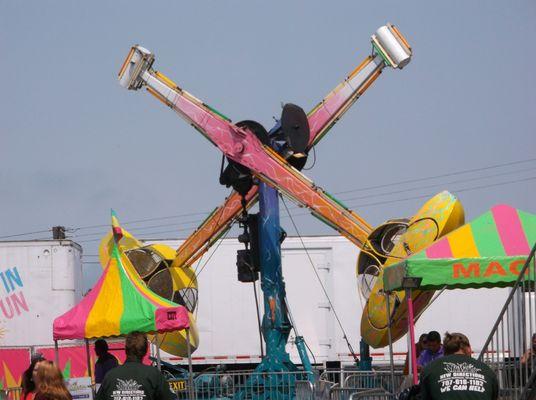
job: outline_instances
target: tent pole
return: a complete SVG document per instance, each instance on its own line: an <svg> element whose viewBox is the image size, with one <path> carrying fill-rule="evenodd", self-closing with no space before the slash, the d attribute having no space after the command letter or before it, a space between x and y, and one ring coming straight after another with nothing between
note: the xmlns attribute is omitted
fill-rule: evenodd
<svg viewBox="0 0 536 400"><path fill-rule="evenodd" d="M57 367L59 368L59 352L58 341L56 340L54 340L55 352L55 362Z"/></svg>
<svg viewBox="0 0 536 400"><path fill-rule="evenodd" d="M190 343L190 335L189 328L187 328L186 331L187 348L188 364L188 371L189 369L188 379L189 395L190 399L194 399L195 392L194 389L192 360L191 354Z"/></svg>
<svg viewBox="0 0 536 400"><path fill-rule="evenodd" d="M86 337L85 341L86 347L86 354L88 371L88 375L91 379L93 381L92 371L91 364L90 350L89 343L88 339Z"/></svg>
<svg viewBox="0 0 536 400"><path fill-rule="evenodd" d="M411 358L410 356L411 363L410 365L413 383L415 385L419 384L418 383L417 364L415 343L414 324L414 314L411 288L406 289L406 294L408 313L408 322L409 342L410 350Z"/></svg>
<svg viewBox="0 0 536 400"><path fill-rule="evenodd" d="M160 345L159 343L158 332L155 336L156 345L156 349L157 367L160 372L161 370L161 364L160 349Z"/></svg>
<svg viewBox="0 0 536 400"><path fill-rule="evenodd" d="M386 298L386 305L387 309L386 311L386 315L388 319L388 336L389 348L390 364L391 384L392 392L395 393L395 388L394 365L393 353L392 340L391 322L390 307L390 292L385 292Z"/></svg>

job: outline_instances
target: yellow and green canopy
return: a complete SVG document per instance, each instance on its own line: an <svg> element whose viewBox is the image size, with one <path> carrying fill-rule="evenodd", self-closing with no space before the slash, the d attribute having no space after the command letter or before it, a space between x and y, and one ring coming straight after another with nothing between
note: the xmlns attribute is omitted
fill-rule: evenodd
<svg viewBox="0 0 536 400"><path fill-rule="evenodd" d="M122 235L122 231L112 210L112 230L114 238L111 251L111 257L98 282L84 298L72 309L55 319L53 325L53 334L54 340L72 339L84 339L125 335L134 331L138 331L147 333L168 332L189 328L189 316L186 308L159 296L147 288L136 272L130 261L120 249L118 243Z"/></svg>
<svg viewBox="0 0 536 400"><path fill-rule="evenodd" d="M506 205L498 205L471 222L460 227L425 249L398 263L385 268L383 278L385 291L401 290L403 286L402 282L405 277L422 278L420 289L425 290L467 288L494 287L506 287L514 284L536 241L536 215L521 211ZM532 275L529 279L535 279Z"/></svg>

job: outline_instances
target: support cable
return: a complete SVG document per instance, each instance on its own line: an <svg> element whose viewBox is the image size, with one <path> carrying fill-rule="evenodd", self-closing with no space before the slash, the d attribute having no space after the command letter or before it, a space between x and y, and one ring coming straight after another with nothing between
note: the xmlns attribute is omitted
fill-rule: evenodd
<svg viewBox="0 0 536 400"><path fill-rule="evenodd" d="M341 191L334 193L335 194L340 194L361 191L370 190L390 186L394 186L421 181L429 180L446 177L459 175L476 172L498 168L530 162L536 161L536 158L529 158L531 159L517 160L505 163L490 165L484 167L468 169L431 176L419 178L410 179L402 181L388 183L384 184Z"/></svg>
<svg viewBox="0 0 536 400"><path fill-rule="evenodd" d="M4 239L9 238L23 236L36 234L41 233L45 233L53 231L50 229L45 230L38 231L23 233L10 235L0 236L0 239Z"/></svg>
<svg viewBox="0 0 536 400"><path fill-rule="evenodd" d="M226 237L230 230L227 230L223 236L219 239L218 243L210 255L201 267L200 269L199 266L200 262L194 271L196 278L198 278L200 274L206 266L213 256L223 241ZM191 281L187 288L190 288L191 286L192 281Z"/></svg>
<svg viewBox="0 0 536 400"><path fill-rule="evenodd" d="M285 293L285 295L284 299L290 321L291 324L295 332L296 336L301 336L299 333L298 329L292 314L290 305L288 299L288 298Z"/></svg>
<svg viewBox="0 0 536 400"><path fill-rule="evenodd" d="M481 181L502 176L513 175L519 176L523 173L535 170L536 166L535 167L527 168L504 172L491 175L481 176L470 178L447 181L435 183L423 186L413 187L397 190L371 194L363 195L355 197L343 197L339 200L346 202L354 200L360 200L370 198L374 198L393 195L394 194L413 192L440 186L444 186L477 181ZM336 195L340 192L336 192L334 194Z"/></svg>
<svg viewBox="0 0 536 400"><path fill-rule="evenodd" d="M298 332L297 326L293 317L288 299L289 298L285 295L284 299L287 310L287 313L289 317L290 321L291 324L296 336L300 336L302 337L303 342L306 347L311 355L314 361L314 364L317 364L316 357L307 343L304 337L300 335L299 330Z"/></svg>
<svg viewBox="0 0 536 400"><path fill-rule="evenodd" d="M360 362L349 341L348 337L330 298L324 285L321 280L317 270L316 269L313 261L307 249L300 233L298 229L282 195L280 194L281 199L283 203L291 221L309 260L309 261L318 281L327 300L333 312L339 326L343 334L343 338L345 341L350 352L356 363Z"/></svg>
<svg viewBox="0 0 536 400"><path fill-rule="evenodd" d="M259 303L256 282L254 279L252 283L254 293L256 313L260 347L261 357L262 359L264 356L264 350L262 332L262 327L259 307ZM244 233L248 239L244 243L246 251L250 250L248 244L251 239L248 230L248 225L247 218L248 220L247 201L245 196L241 196L242 216L242 221L243 225ZM251 252L249 252L249 267L252 278L254 276L253 257ZM222 164L223 167L223 161Z"/></svg>
<svg viewBox="0 0 536 400"><path fill-rule="evenodd" d="M221 238L219 239L218 243L210 255L201 268L200 267L202 259L208 250L204 251L200 258L194 271L194 274L196 278L197 280L197 278L205 267L217 250L230 231L230 226L223 234ZM216 225L219 224L221 218L223 214L224 213L220 213L220 214L217 221L216 220ZM191 284L193 283L193 280L191 280L187 288L187 289L191 288ZM222 159L222 167L223 169L223 165L224 159Z"/></svg>
<svg viewBox="0 0 536 400"><path fill-rule="evenodd" d="M431 300L428 303L419 313L420 314L416 315L416 319L420 318L420 316L424 314L424 313L437 299L447 288L447 286L445 286L437 293L435 293Z"/></svg>
<svg viewBox="0 0 536 400"><path fill-rule="evenodd" d="M258 296L256 284L257 283L253 282L253 286L255 301L257 318L258 326L259 337L261 354L261 358L265 357L264 356L264 348L263 344L262 331L260 315L259 306Z"/></svg>
<svg viewBox="0 0 536 400"><path fill-rule="evenodd" d="M375 198L408 191L419 190L429 187L492 178L498 176L527 171L535 168L528 168L523 170L519 170L486 176L437 184L423 187L414 188L358 197L344 200L345 201L356 199ZM446 174L410 180L412 182L423 181L446 176L472 172L533 161L536 159L529 159L527 160L522 160L480 168L476 168L471 170L459 171L453 174ZM127 225L160 220L168 220L190 216L206 216L211 212L197 212L195 213L189 213L151 218L133 220L122 222L122 225ZM97 228L108 228L110 224L99 224L86 226L70 227L65 230L71 234L68 239L74 239L84 236L101 236L104 234L99 232L81 235L76 233L81 230ZM485 189L491 187L523 182L536 179L536 177L529 177L519 180L493 183L481 186L452 190L452 192L462 192ZM400 202L429 197L434 194L426 194L418 196L376 202L363 204L350 204L349 207L367 207ZM409 182L404 181L402 182L394 183L336 192L333 194L341 194L378 188L393 186ZM46 230L0 236L0 239L6 239L14 237L50 232L52 230L48 229ZM140 232L140 234L151 235L156 234L175 233L179 231L188 231L194 228L192 227L178 229L154 232ZM77 240L78 243L84 243L100 241L101 237L100 238L85 240ZM162 226L174 226L175 224L152 225L150 228L154 228ZM194 223L203 221L202 218L198 220L187 221L186 223ZM39 238L31 240L47 240L50 238ZM176 226L180 226L186 222L177 222ZM303 213L295 216L309 215L309 213ZM146 228L142 226L135 229L143 229ZM299 205L295 209L304 208Z"/></svg>
<svg viewBox="0 0 536 400"><path fill-rule="evenodd" d="M305 167L304 166L303 171L311 170L315 165L316 163L316 146L314 146L312 147L313 155L313 160L312 164L308 167L307 168Z"/></svg>

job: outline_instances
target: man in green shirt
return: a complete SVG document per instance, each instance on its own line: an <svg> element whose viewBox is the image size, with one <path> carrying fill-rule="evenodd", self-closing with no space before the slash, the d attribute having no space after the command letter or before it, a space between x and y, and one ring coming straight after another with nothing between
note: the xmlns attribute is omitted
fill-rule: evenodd
<svg viewBox="0 0 536 400"><path fill-rule="evenodd" d="M468 338L460 333L447 333L443 341L443 347L445 356L427 365L422 372L420 383L422 400L429 400L442 399L449 400L496 400L498 396L498 383L495 373L485 364L471 357L472 351Z"/></svg>
<svg viewBox="0 0 536 400"><path fill-rule="evenodd" d="M139 332L135 332L126 336L125 345L126 360L124 364L111 370L106 374L102 383L96 396L96 400L172 400L174 397L171 392L168 384L159 370L153 367L142 364L143 357L146 355L148 348L148 342L145 334Z"/></svg>

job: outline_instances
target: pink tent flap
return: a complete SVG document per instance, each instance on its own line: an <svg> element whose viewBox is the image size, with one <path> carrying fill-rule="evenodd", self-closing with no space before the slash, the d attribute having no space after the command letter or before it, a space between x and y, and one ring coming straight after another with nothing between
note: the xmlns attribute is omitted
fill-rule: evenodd
<svg viewBox="0 0 536 400"><path fill-rule="evenodd" d="M189 318L187 308L180 306L176 307L166 307L164 308L160 307L155 310L155 319L156 327L158 332L169 332L189 328Z"/></svg>

